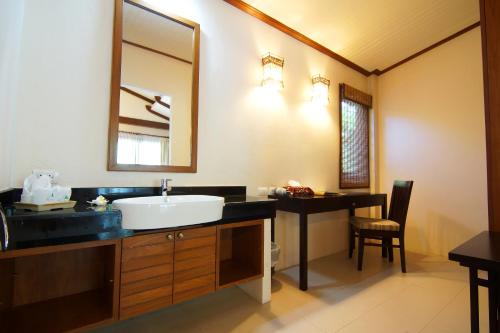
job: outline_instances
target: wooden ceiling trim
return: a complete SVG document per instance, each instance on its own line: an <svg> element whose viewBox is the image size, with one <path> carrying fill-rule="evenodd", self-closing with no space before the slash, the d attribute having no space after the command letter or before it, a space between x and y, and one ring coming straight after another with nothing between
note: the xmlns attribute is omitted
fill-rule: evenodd
<svg viewBox="0 0 500 333"><path fill-rule="evenodd" d="M170 118L158 112L154 111L150 105L146 105L145 108L146 106L147 111L155 115L156 116L157 116L168 121L170 121Z"/></svg>
<svg viewBox="0 0 500 333"><path fill-rule="evenodd" d="M151 104L154 104L155 102L154 100L147 97L135 91L123 86L120 86L120 89L138 98Z"/></svg>
<svg viewBox="0 0 500 333"><path fill-rule="evenodd" d="M165 52L148 47L134 42L123 39L122 42L129 45L146 50L154 53L180 61L192 65L192 61L187 60L173 55Z"/></svg>
<svg viewBox="0 0 500 333"><path fill-rule="evenodd" d="M154 105L155 101L151 99L147 97L126 87L122 86L121 85L120 89L134 96L147 102ZM168 121L170 120L169 117L163 115L153 110L150 105L146 105L146 107L147 111L159 117ZM163 106L168 105L163 103L162 103ZM169 104L167 108L170 108Z"/></svg>
<svg viewBox="0 0 500 333"><path fill-rule="evenodd" d="M169 124L141 119L128 117L119 116L119 123L139 126L151 128L169 130Z"/></svg>
<svg viewBox="0 0 500 333"><path fill-rule="evenodd" d="M166 103L161 100L161 96L154 96L155 99L157 103L161 104L159 105L163 105L163 106L168 108L169 109L171 108L170 104Z"/></svg>
<svg viewBox="0 0 500 333"><path fill-rule="evenodd" d="M224 0L225 2L245 12L297 40L336 60L356 71L366 76L370 76L371 72L358 65L336 53L306 36L275 19L241 0Z"/></svg>

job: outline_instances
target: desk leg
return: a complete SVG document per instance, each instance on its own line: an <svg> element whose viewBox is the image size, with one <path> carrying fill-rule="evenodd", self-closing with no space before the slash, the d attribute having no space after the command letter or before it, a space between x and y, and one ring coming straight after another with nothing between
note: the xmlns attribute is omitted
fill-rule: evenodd
<svg viewBox="0 0 500 333"><path fill-rule="evenodd" d="M271 243L274 243L275 241L275 218L271 218ZM275 271L275 268L273 267L271 267L271 275L274 275Z"/></svg>
<svg viewBox="0 0 500 333"><path fill-rule="evenodd" d="M351 208L350 210L349 208L349 219L348 223L349 227L349 258L352 258L353 252L355 248L355 231L352 224L351 225L350 218L354 216L355 216L355 210Z"/></svg>
<svg viewBox="0 0 500 333"><path fill-rule="evenodd" d="M496 289L497 301L496 305L497 325L497 332L499 332L500 333L500 272L496 272L496 281L493 283L496 283Z"/></svg>
<svg viewBox="0 0 500 333"><path fill-rule="evenodd" d="M471 329L471 333L479 333L479 315L478 292L478 272L476 268L470 267L469 266L470 298L470 313Z"/></svg>
<svg viewBox="0 0 500 333"><path fill-rule="evenodd" d="M308 219L307 214L301 212L300 217L299 235L300 241L300 249L299 247L300 255L300 263L299 261L300 266L299 285L300 289L304 291L308 290L308 231L308 227L307 223Z"/></svg>
<svg viewBox="0 0 500 333"><path fill-rule="evenodd" d="M496 286L497 280L497 275L495 271L488 271L488 287L489 309L489 321L490 333L498 333L498 320L497 315L498 303L497 284Z"/></svg>
<svg viewBox="0 0 500 333"><path fill-rule="evenodd" d="M382 257L385 258L386 258L389 252L388 247L387 240L382 239L382 248L381 246L382 252ZM387 219L387 198L385 198L384 202L381 207L381 218L383 219Z"/></svg>
<svg viewBox="0 0 500 333"><path fill-rule="evenodd" d="M274 242L275 242L275 218L271 218L271 241Z"/></svg>
<svg viewBox="0 0 500 333"><path fill-rule="evenodd" d="M499 272L496 272L496 281L493 283L496 283L496 290L497 300L496 304L497 326L497 332L499 332L500 333L500 276Z"/></svg>

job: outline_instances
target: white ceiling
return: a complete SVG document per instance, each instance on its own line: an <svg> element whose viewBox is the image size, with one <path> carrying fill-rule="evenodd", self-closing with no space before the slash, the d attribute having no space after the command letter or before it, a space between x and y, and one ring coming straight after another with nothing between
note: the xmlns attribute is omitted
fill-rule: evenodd
<svg viewBox="0 0 500 333"><path fill-rule="evenodd" d="M377 69L381 70L455 33L479 20L479 0L281 0L244 0L256 8L369 71Z"/></svg>

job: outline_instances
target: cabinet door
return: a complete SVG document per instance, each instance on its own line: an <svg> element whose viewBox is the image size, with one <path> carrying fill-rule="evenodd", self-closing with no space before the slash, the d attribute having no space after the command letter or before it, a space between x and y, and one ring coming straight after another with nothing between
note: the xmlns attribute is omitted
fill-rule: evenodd
<svg viewBox="0 0 500 333"><path fill-rule="evenodd" d="M174 232L168 232L137 236L124 239L122 245L121 279L120 300L120 320L143 313L155 310L172 304L173 259L174 249Z"/></svg>
<svg viewBox="0 0 500 333"><path fill-rule="evenodd" d="M175 235L174 274L173 302L177 303L199 296L215 291L216 231L216 226L211 227L207 227L177 231Z"/></svg>

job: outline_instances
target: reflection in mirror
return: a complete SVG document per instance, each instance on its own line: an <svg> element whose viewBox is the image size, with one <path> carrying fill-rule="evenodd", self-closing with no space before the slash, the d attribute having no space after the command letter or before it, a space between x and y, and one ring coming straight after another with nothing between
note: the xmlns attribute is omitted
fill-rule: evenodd
<svg viewBox="0 0 500 333"><path fill-rule="evenodd" d="M110 126L110 141L112 135L116 140L110 165L111 170L183 171L195 172L196 135L195 130L197 111L197 74L198 43L199 26L186 20L166 15L143 6L140 1L125 0L122 4L121 55L121 65L119 86L112 89L119 89L118 98L118 115L115 126L117 133L113 134ZM113 109L111 115L113 123ZM156 166L160 168L150 168Z"/></svg>

